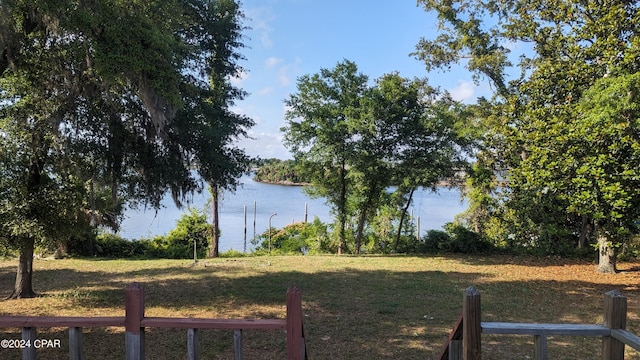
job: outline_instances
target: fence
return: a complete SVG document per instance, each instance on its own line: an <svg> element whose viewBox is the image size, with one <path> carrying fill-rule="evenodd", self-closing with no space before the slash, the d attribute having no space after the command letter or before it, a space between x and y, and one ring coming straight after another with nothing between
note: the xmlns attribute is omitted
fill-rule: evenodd
<svg viewBox="0 0 640 360"><path fill-rule="evenodd" d="M37 340L36 328L69 327L69 354L71 360L83 360L82 347L82 328L111 327L125 327L126 360L144 360L145 343L144 338L145 328L178 328L187 330L187 351L189 360L199 359L198 329L225 329L234 330L234 355L236 360L242 359L242 330L286 330L287 360L301 360L307 358L303 326L303 320L300 289L292 285L286 292L286 319L213 319L189 318L145 317L144 287L138 283L133 283L125 290L125 317L48 317L26 316L0 316L0 328L22 328L22 336L23 344L33 344ZM36 346L23 346L22 359L27 360L37 359Z"/></svg>
<svg viewBox="0 0 640 360"><path fill-rule="evenodd" d="M547 360L547 336L557 335L574 336L589 336L602 337L602 360L624 360L625 345L628 345L640 351L640 337L625 330L627 311L627 300L619 291L611 291L604 294L603 325L577 324L547 324L525 323L481 322L481 314L480 293L473 287L469 287L464 293L463 310L438 359L443 360L481 360L481 334L529 335L534 337L534 360Z"/></svg>

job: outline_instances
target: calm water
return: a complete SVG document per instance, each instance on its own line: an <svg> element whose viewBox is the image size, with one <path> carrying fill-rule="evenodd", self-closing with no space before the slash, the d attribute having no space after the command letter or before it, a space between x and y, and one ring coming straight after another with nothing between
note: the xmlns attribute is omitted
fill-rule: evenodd
<svg viewBox="0 0 640 360"><path fill-rule="evenodd" d="M246 236L247 250L251 248L250 242L254 235L254 201L255 203L255 233L259 234L267 230L270 215L277 213L271 219L271 226L279 228L292 222L303 221L305 214L305 202L307 209L307 219L312 222L316 215L322 222L331 222L332 218L323 199L311 199L303 192L302 187L266 184L253 181L248 175L241 179L241 184L235 193L225 192L222 196L219 210L221 235L220 251L235 250L243 251L245 240L245 205L246 207ZM466 209L467 201L461 202L459 190L442 188L436 193L424 190L415 191L412 209L415 217L420 217L421 234L430 229L440 229L444 224L453 220L455 216ZM133 239L165 234L175 227L175 223L187 209L176 209L169 195L162 203L166 206L157 212L153 210L127 210L119 233L122 237ZM209 193L195 194L191 205L202 210L207 204Z"/></svg>

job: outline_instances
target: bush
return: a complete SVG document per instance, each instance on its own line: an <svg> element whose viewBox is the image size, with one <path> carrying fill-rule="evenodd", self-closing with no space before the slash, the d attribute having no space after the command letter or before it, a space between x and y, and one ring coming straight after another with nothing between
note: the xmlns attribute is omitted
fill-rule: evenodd
<svg viewBox="0 0 640 360"><path fill-rule="evenodd" d="M137 257L145 254L145 245L138 241L130 241L116 234L106 233L101 233L96 237L95 242L96 255L103 257L124 258Z"/></svg>
<svg viewBox="0 0 640 360"><path fill-rule="evenodd" d="M207 222L207 217L204 211L200 211L194 208L189 208L187 213L183 214L176 222L176 227L170 231L166 236L158 236L148 241L147 246L147 255L150 257L176 259L184 259L193 258L194 247L194 243L196 244L197 258L207 257L209 244L208 239L210 238L212 230L212 225Z"/></svg>
<svg viewBox="0 0 640 360"><path fill-rule="evenodd" d="M425 252L434 252L441 251L445 252L464 253L482 252L490 250L492 246L478 234L458 224L452 223L447 223L444 227L445 231L437 230L429 230L423 240L423 248Z"/></svg>
<svg viewBox="0 0 640 360"><path fill-rule="evenodd" d="M249 255L243 252L232 249L230 249L225 252L221 252L219 255L220 258L233 258L244 257L249 256Z"/></svg>
<svg viewBox="0 0 640 360"><path fill-rule="evenodd" d="M193 246L195 241L197 248L197 254L198 258L206 257L209 245L208 240L211 233L212 225L208 224L205 212L190 208L188 213L183 214L176 223L176 227L165 236L157 236L150 239L128 240L116 234L104 233L98 235L95 242L96 255L105 257L124 258L138 257L153 258L184 259L193 258Z"/></svg>
<svg viewBox="0 0 640 360"><path fill-rule="evenodd" d="M271 228L271 254L314 254L327 252L326 247L330 246L330 242L327 230L327 226L316 217L312 223L304 223L300 222L285 226L281 229ZM252 243L257 246L254 253L263 254L269 252L269 229L258 236Z"/></svg>
<svg viewBox="0 0 640 360"><path fill-rule="evenodd" d="M441 251L445 248L448 248L451 241L450 235L446 232L442 230L429 230L423 238L423 246L424 252L436 252Z"/></svg>

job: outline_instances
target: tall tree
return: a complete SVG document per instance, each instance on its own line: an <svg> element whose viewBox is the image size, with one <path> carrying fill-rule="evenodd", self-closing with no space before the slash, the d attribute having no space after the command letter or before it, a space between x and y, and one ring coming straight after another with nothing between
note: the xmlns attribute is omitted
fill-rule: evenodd
<svg viewBox="0 0 640 360"><path fill-rule="evenodd" d="M337 252L342 253L345 243L347 221L352 214L347 201L353 185L353 180L349 175L349 167L352 162L356 137L353 131L353 122L360 116L361 108L360 103L367 86L368 77L358 72L356 64L345 59L332 69L321 69L319 74L302 76L298 81L298 92L286 99L288 127L281 128L285 135L285 143L291 150L296 160L301 162L305 170L305 175L312 181L312 186L307 188L314 196L326 197L336 215L339 228Z"/></svg>
<svg viewBox="0 0 640 360"><path fill-rule="evenodd" d="M435 189L439 182L454 179L456 171L462 171L466 163L462 156L468 148L466 137L458 129L470 126L462 106L451 99L449 95L429 86L425 79L406 79L393 72L382 76L368 92L363 103L363 114L357 126L358 139L353 169L361 175L364 192L358 207L361 214L356 235L356 246L358 250L365 222L369 220L368 215L374 215L382 200L391 201L385 197L388 188L396 184L395 197L405 200L400 209L400 218L393 248L398 252L398 244L406 215L416 189L420 187Z"/></svg>
<svg viewBox="0 0 640 360"><path fill-rule="evenodd" d="M608 76L596 82L592 87L585 91L578 107L579 113L574 117L567 133L555 140L563 143L554 146L564 150L564 155L557 163L558 171L571 179L571 183L554 181L559 177L549 179L549 186L555 191L559 191L568 204L568 211L594 220L599 250L599 261L598 272L616 272L616 250L630 234L637 232L637 221L640 217L640 101L640 72L629 75Z"/></svg>
<svg viewBox="0 0 640 360"><path fill-rule="evenodd" d="M229 104L244 95L241 91L230 86L229 77L237 73L241 13L235 1L225 0L146 1L124 2L105 0L78 3L70 0L34 1L7 0L0 3L0 118L3 154L14 150L17 156L9 160L3 155L0 173L14 181L0 207L4 220L0 227L0 233L11 239L20 250L20 260L12 298L33 297L33 253L35 241L51 241L65 226L81 220L77 214L90 195L86 182L97 180L111 188L112 199L125 198L132 204L144 203L157 207L168 190L178 204L190 193L203 188L199 175L206 180L215 179L230 186L245 154L229 145L232 139L242 135L251 120L230 113ZM200 174L191 171L196 164Z"/></svg>
<svg viewBox="0 0 640 360"><path fill-rule="evenodd" d="M340 244L345 244L346 220L355 219L354 252L360 253L365 231L382 205L390 203L389 186L400 184L397 191L403 196L419 187L435 187L438 182L453 175L465 162L461 157L465 137L456 129L457 123L462 123L463 114L459 105L448 96L431 87L422 79L406 79L395 73L383 75L373 86L368 85L366 76L357 74L355 63L344 61L331 70L322 69L319 75L301 77L298 86L299 92L291 96L287 103L291 108L288 114L289 126L283 129L289 146L311 174L312 191L327 198L329 203L334 205L340 228ZM409 196L402 212L403 218L412 200Z"/></svg>
<svg viewBox="0 0 640 360"><path fill-rule="evenodd" d="M417 54L431 68L446 67L465 58L469 70L490 80L497 90L491 104L491 116L494 154L502 166L510 169L508 199L518 199L514 204L538 204L554 208L551 212L541 209L536 214L556 214L562 209L566 215L564 225L581 224L575 232L589 230L584 224L595 221L602 227L616 221L611 212L593 212L575 207L572 197L581 192L598 193L600 188L613 186L623 193L633 193L630 182L612 182L620 168L587 163L588 156L573 158L571 167L565 162L566 141L575 134L586 131L588 122L580 120L585 91L592 88L598 79L635 74L638 70L639 20L637 2L611 1L605 5L597 1L465 1L440 2L429 0L420 0L426 9L437 11L444 30L434 39L419 42ZM601 252L599 271L615 272L614 252ZM600 181L583 181L577 170L585 167L601 173ZM606 209L618 197L592 197L591 208ZM606 126L587 129L597 137L607 137L615 125L611 122ZM608 150L606 142L596 141L588 146L603 155ZM635 161L632 157L620 156L615 160L622 165ZM540 230L545 223L558 223L551 219L535 220ZM615 242L616 232L608 231L607 242ZM522 49L519 59L510 51ZM528 239L540 239L539 233ZM577 217L587 221L569 220Z"/></svg>
<svg viewBox="0 0 640 360"><path fill-rule="evenodd" d="M453 100L449 94L426 86L420 98L420 112L416 121L406 122L403 130L399 135L397 146L398 152L396 164L394 171L394 178L397 185L396 192L396 197L405 200L401 210L400 220L393 246L397 253L401 233L408 209L412 202L414 192L421 187L436 191L439 185L446 182L451 186L456 185L460 173L464 172L468 164L468 158L473 155L475 135L472 130L476 127L472 113L468 112L465 106Z"/></svg>

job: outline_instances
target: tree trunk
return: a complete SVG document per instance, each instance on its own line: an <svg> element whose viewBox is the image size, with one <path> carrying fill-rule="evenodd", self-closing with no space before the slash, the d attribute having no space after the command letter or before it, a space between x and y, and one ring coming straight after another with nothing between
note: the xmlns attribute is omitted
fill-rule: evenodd
<svg viewBox="0 0 640 360"><path fill-rule="evenodd" d="M399 241L401 234L404 220L408 211L409 206L410 206L415 189L415 187L413 187L409 193L409 197L404 208L403 207L402 211L399 224L394 243L394 247L393 248L395 253L399 252L398 251Z"/></svg>
<svg viewBox="0 0 640 360"><path fill-rule="evenodd" d="M212 237L211 248L209 252L209 257L215 258L219 257L219 237L220 233L219 228L219 203L218 199L219 195L219 189L216 183L212 181L211 185L212 203L212 214L213 220Z"/></svg>
<svg viewBox="0 0 640 360"><path fill-rule="evenodd" d="M367 219L367 215L374 202L377 190L377 180L373 179L369 185L369 190L366 196L365 202L362 207L358 224L356 235L356 254L360 254L365 223L366 223Z"/></svg>
<svg viewBox="0 0 640 360"><path fill-rule="evenodd" d="M597 272L602 273L610 273L612 274L617 272L617 253L616 249L611 241L600 231L598 231L599 260L598 265Z"/></svg>
<svg viewBox="0 0 640 360"><path fill-rule="evenodd" d="M365 205L361 211L357 229L356 234L356 238L355 251L358 256L360 253L361 247L364 228L364 227L366 220L366 216L368 208L368 205Z"/></svg>
<svg viewBox="0 0 640 360"><path fill-rule="evenodd" d="M22 239L21 244L19 262L14 289L12 293L9 297L11 299L28 298L32 298L36 296L36 294L33 290L32 282L33 276L33 265L34 243L35 242L33 238L29 238L27 239Z"/></svg>
<svg viewBox="0 0 640 360"><path fill-rule="evenodd" d="M339 197L338 212L340 227L339 240L337 252L338 256L342 254L343 247L345 243L346 237L347 203L347 189L346 168L346 164L343 158L340 170L340 177L341 187Z"/></svg>
<svg viewBox="0 0 640 360"><path fill-rule="evenodd" d="M580 234L579 238L578 245L577 247L580 249L585 247L591 234L592 230L592 222L588 216L584 215L582 217Z"/></svg>
<svg viewBox="0 0 640 360"><path fill-rule="evenodd" d="M33 290L33 260L35 241L34 236L24 235L18 238L20 252L19 261L14 289L9 298L13 299L24 298L32 298L37 295ZM31 159L27 178L27 191L31 199L38 199L41 195L42 176L44 169L44 155L37 154ZM28 217L39 220L39 208L33 204L29 204ZM34 146L39 149L43 148L44 138L41 133L34 135Z"/></svg>

